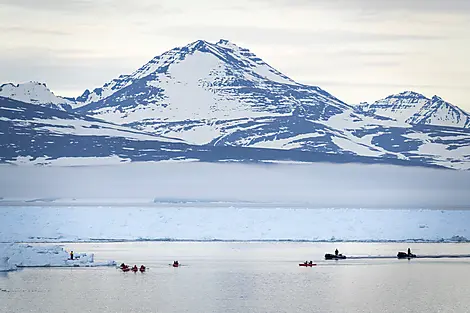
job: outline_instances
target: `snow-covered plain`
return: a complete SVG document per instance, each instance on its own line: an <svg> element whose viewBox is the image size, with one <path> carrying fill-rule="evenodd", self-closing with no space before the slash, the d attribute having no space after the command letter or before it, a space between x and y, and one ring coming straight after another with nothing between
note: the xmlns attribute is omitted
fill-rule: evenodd
<svg viewBox="0 0 470 313"><path fill-rule="evenodd" d="M309 240L319 241L338 240L370 241L401 240L463 240L470 237L470 172L376 165L290 164L266 164L260 165L196 163L128 163L110 166L0 166L0 242L45 242L107 240Z"/></svg>

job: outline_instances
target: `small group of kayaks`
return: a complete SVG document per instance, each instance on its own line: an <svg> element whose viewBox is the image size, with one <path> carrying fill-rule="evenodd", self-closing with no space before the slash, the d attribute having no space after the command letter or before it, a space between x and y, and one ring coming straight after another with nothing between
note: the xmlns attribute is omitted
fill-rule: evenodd
<svg viewBox="0 0 470 313"><path fill-rule="evenodd" d="M148 269L143 265L141 265L139 269L135 264L133 267L130 267L130 266L123 263L118 267L124 272L130 272L128 271L137 272L139 271L143 273ZM179 262L177 261L175 261L171 264L169 264L170 266L175 267L179 267L181 266Z"/></svg>
<svg viewBox="0 0 470 313"><path fill-rule="evenodd" d="M135 273L139 271L143 273L144 272L146 271L146 267L143 265L139 266L141 267L139 268L135 265L132 267L129 266L124 263L122 263L119 268L124 272L128 272L130 271L135 272Z"/></svg>

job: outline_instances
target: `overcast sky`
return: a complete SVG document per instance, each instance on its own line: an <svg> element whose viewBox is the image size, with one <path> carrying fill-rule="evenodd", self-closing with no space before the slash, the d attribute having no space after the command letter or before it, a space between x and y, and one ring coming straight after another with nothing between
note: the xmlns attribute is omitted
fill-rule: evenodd
<svg viewBox="0 0 470 313"><path fill-rule="evenodd" d="M213 41L223 38L249 49L271 65L298 82L320 86L347 103L371 101L406 90L414 90L430 97L436 94L470 112L470 1L464 0L196 0L0 0L0 82L22 82L32 80L44 82L58 95L77 96L87 89L98 87L121 74L132 72L152 58L176 46L182 46L198 39Z"/></svg>

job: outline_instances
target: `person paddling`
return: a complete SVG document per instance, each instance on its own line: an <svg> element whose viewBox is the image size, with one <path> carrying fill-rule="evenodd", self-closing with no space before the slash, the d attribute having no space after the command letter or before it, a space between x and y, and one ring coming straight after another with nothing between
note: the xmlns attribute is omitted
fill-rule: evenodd
<svg viewBox="0 0 470 313"><path fill-rule="evenodd" d="M409 247L407 253L408 251L408 255L409 255L413 254L411 253L411 249Z"/></svg>
<svg viewBox="0 0 470 313"><path fill-rule="evenodd" d="M121 269L127 269L129 266L124 263L123 262L120 266Z"/></svg>
<svg viewBox="0 0 470 313"><path fill-rule="evenodd" d="M339 252L339 250L337 248L335 251L335 255L338 256Z"/></svg>

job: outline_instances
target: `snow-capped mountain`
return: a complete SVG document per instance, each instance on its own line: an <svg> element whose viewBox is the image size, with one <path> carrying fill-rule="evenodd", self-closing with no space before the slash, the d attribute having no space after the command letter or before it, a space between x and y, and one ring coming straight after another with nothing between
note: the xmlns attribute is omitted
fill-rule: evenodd
<svg viewBox="0 0 470 313"><path fill-rule="evenodd" d="M171 84L170 79L176 81L176 84L187 83L196 84L196 86L208 89L207 82L211 85L225 85L229 83L236 83L236 79L247 78L253 80L264 78L277 82L295 84L296 83L264 62L246 49L240 48L226 40L221 40L214 44L202 40L198 40L186 46L172 49L154 58L130 75L123 75L90 92L86 90L80 99L87 103L98 102L129 86L141 83L145 83L144 87L159 87L154 85L163 81ZM143 103L155 103L158 97L146 99L140 97L141 100L148 100ZM159 90L153 90L149 89L158 95ZM101 102L101 106L107 105Z"/></svg>
<svg viewBox="0 0 470 313"><path fill-rule="evenodd" d="M43 106L64 111L73 109L76 105L76 101L57 96L47 87L45 83L31 81L23 84L16 84L8 83L0 86L0 96L24 102Z"/></svg>
<svg viewBox="0 0 470 313"><path fill-rule="evenodd" d="M413 124L424 124L446 126L452 126L457 127L470 128L470 114L453 105L437 96L433 96L428 102L424 104L420 110L407 120L408 123Z"/></svg>
<svg viewBox="0 0 470 313"><path fill-rule="evenodd" d="M171 159L191 159L211 161L317 161L379 163L432 166L465 169L470 169L470 133L468 114L437 97L429 99L419 93L407 92L391 96L373 103L352 107L318 87L299 84L273 68L249 51L225 40L213 43L200 40L180 48L176 48L156 57L133 73L121 76L92 91L87 91L75 99L56 97L69 101L70 107L50 106L45 102L36 101L34 106L19 102L11 107L5 106L0 107L2 134L16 134L9 137L0 134L1 161L11 160L19 156L48 157L54 159L65 157L108 157L112 155L135 161L155 161ZM32 103L31 98L26 97L26 102ZM57 111L68 108L68 112Z"/></svg>
<svg viewBox="0 0 470 313"><path fill-rule="evenodd" d="M136 128L157 133L171 133L194 143L201 144L210 142L220 136L221 121L246 120L263 117L290 116L295 112L301 113L312 119L321 119L351 109L348 105L317 87L301 85L275 70L246 49L241 48L225 40L213 44L200 40L183 47L174 49L156 57L132 74L121 76L88 94L86 104L77 111L121 124L129 124ZM191 136L195 132L205 134L200 136Z"/></svg>
<svg viewBox="0 0 470 313"><path fill-rule="evenodd" d="M378 100L371 104L367 103L362 103L356 106L356 111L360 113L377 115L390 118L400 122L417 125L422 124L470 128L470 114L436 96L434 96L430 99L421 94L410 91L406 91L395 95L391 95L383 99Z"/></svg>

